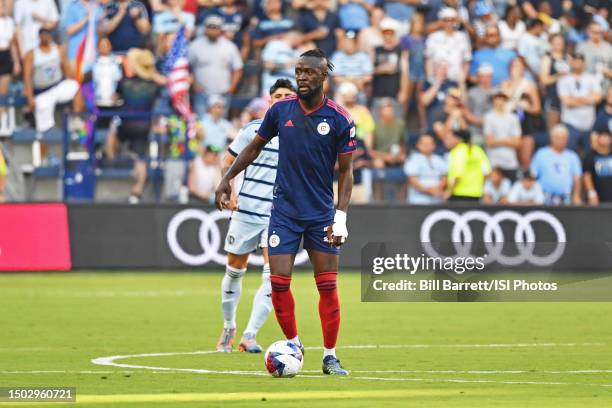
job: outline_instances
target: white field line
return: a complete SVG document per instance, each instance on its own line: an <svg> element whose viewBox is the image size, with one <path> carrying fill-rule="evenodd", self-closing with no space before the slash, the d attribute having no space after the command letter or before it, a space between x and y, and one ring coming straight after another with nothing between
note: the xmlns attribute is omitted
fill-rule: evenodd
<svg viewBox="0 0 612 408"><path fill-rule="evenodd" d="M262 371L213 370L205 369L177 368L150 366L120 363L116 361L131 358L139 358L184 355L199 355L216 354L215 350L204 350L206 351L153 353L101 357L90 360L93 364L131 369L140 369L163 373L185 373L243 375L265 376L269 375ZM597 374L612 373L612 370L592 370L572 370L564 371L550 370L542 371L520 370L422 370L358 370L352 372L355 374L411 373L416 374L478 374L482 375L493 374ZM517 385L582 385L612 387L612 384L601 384L552 381L507 381L483 379L425 378L409 378L362 376L349 376L349 380L382 381L434 382L457 383L483 383ZM430 345L351 345L341 347L358 349L369 348L401 348L450 347L472 347L476 348L489 347L555 347L592 346L604 345L604 343L518 343L516 344ZM300 378L323 378L323 375L315 375L320 371L308 370L301 373ZM315 346L310 349L317 349Z"/></svg>

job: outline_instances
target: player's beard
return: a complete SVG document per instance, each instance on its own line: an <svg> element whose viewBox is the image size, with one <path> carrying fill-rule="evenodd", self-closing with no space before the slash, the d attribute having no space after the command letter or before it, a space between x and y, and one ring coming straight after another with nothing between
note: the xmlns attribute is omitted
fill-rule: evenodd
<svg viewBox="0 0 612 408"><path fill-rule="evenodd" d="M312 100L315 96L322 92L322 86L321 86L313 88L309 88L307 92L301 93L298 87L298 89L297 94L300 100L304 101L308 101Z"/></svg>

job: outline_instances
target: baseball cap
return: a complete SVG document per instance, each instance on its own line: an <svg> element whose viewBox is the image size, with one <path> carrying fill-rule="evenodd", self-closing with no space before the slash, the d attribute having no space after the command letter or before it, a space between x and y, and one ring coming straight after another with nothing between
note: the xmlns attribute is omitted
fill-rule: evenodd
<svg viewBox="0 0 612 408"><path fill-rule="evenodd" d="M486 74L493 74L494 72L493 66L491 64L487 63L482 63L478 68L477 73L485 75Z"/></svg>
<svg viewBox="0 0 612 408"><path fill-rule="evenodd" d="M487 3L483 1L480 1L475 4L474 9L474 13L477 17L481 17L492 13L493 11L492 7Z"/></svg>
<svg viewBox="0 0 612 408"><path fill-rule="evenodd" d="M220 95L212 95L209 97L208 104L211 107L219 104L225 106L225 104L226 102L224 97Z"/></svg>
<svg viewBox="0 0 612 408"><path fill-rule="evenodd" d="M340 84L338 88L338 93L341 95L357 95L359 91L357 87L354 83L350 82L347 81Z"/></svg>
<svg viewBox="0 0 612 408"><path fill-rule="evenodd" d="M459 88L455 87L451 87L447 89L446 94L446 95L457 98L461 98L461 91Z"/></svg>
<svg viewBox="0 0 612 408"><path fill-rule="evenodd" d="M206 146L206 150L209 152L215 153L219 153L222 151L221 147L215 144L211 144Z"/></svg>
<svg viewBox="0 0 612 408"><path fill-rule="evenodd" d="M439 11L438 16L439 19L455 19L459 16L458 15L457 11L453 8L449 7L444 7Z"/></svg>
<svg viewBox="0 0 612 408"><path fill-rule="evenodd" d="M398 30L398 22L394 19L387 17L386 17L380 22L380 26L381 31L393 31L397 32Z"/></svg>
<svg viewBox="0 0 612 408"><path fill-rule="evenodd" d="M214 14L209 16L205 19L204 23L205 27L223 28L222 27L224 23L224 19L221 16Z"/></svg>

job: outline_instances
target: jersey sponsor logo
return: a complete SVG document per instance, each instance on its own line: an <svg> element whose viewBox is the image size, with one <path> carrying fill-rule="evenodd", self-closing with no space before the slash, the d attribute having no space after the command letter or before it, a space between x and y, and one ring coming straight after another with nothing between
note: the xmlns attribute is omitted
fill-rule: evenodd
<svg viewBox="0 0 612 408"><path fill-rule="evenodd" d="M317 129L318 133L322 135L326 135L330 132L330 128L329 124L325 122L322 122L317 125Z"/></svg>
<svg viewBox="0 0 612 408"><path fill-rule="evenodd" d="M269 246L273 248L277 247L280 243L280 237L276 234L272 234L269 238Z"/></svg>
<svg viewBox="0 0 612 408"><path fill-rule="evenodd" d="M284 127L294 127L294 125L291 119L290 119L285 123Z"/></svg>

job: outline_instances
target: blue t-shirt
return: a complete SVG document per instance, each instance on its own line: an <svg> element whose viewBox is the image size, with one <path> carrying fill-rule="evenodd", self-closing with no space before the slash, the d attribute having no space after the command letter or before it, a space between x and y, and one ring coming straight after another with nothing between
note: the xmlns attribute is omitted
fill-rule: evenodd
<svg viewBox="0 0 612 408"><path fill-rule="evenodd" d="M543 190L547 194L557 196L562 196L569 198L572 192L574 181L574 177L583 175L580 160L578 156L574 151L566 149L560 154L548 146L542 148L537 151L531 164L531 172L535 175Z"/></svg>
<svg viewBox="0 0 612 408"><path fill-rule="evenodd" d="M109 33L108 37L114 52L125 52L131 48L143 48L145 44L145 36L139 32L136 26L135 21L131 16L132 9L138 9L141 17L148 19L147 9L140 1L130 0L128 5L128 9L123 18L113 32ZM105 8L105 20L110 20L115 17L119 10L119 5L115 2L111 2Z"/></svg>
<svg viewBox="0 0 612 408"><path fill-rule="evenodd" d="M331 56L336 49L336 39L335 30L340 27L340 22L338 16L332 12L327 12L327 13L323 21L321 21L315 16L313 12L309 10L302 13L300 17L300 27L302 32L309 33L323 27L327 28L328 32L327 36L325 38L314 40L317 47L324 51L326 55Z"/></svg>
<svg viewBox="0 0 612 408"><path fill-rule="evenodd" d="M473 54L473 58L471 62L470 71L470 75L476 75L481 64L486 63L490 64L493 68L493 86L499 86L501 82L509 77L509 65L512 60L517 57L517 53L514 50L502 48L481 48Z"/></svg>
<svg viewBox="0 0 612 408"><path fill-rule="evenodd" d="M300 220L327 220L334 218L334 205L333 184L334 168L338 155L352 154L356 147L354 122L345 109L326 97L318 107L309 111L304 108L296 96L290 96L276 103L268 110L257 134L268 142L275 136L279 136L279 156L277 174L273 195L273 209L289 217Z"/></svg>
<svg viewBox="0 0 612 408"><path fill-rule="evenodd" d="M361 4L349 1L348 3L339 6L338 13L340 21L341 27L346 30L353 30L358 31L369 26L369 15L367 9ZM377 1L373 0L365 0L366 3L373 5Z"/></svg>

